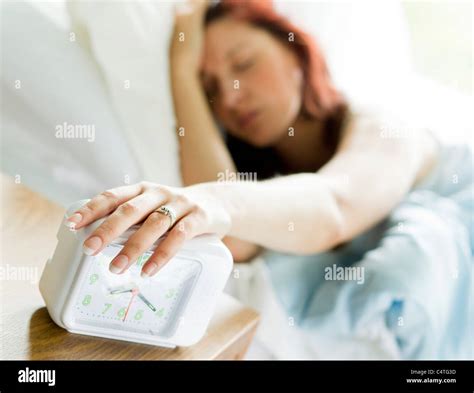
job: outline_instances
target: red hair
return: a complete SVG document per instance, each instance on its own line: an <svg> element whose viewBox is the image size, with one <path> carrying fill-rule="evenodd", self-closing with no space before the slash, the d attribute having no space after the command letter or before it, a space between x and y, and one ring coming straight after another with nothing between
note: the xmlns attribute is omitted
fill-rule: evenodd
<svg viewBox="0 0 474 393"><path fill-rule="evenodd" d="M228 15L260 27L268 31L294 51L298 57L303 73L305 82L302 100L303 114L318 120L326 120L335 116L339 118L346 111L346 104L341 94L333 87L325 60L321 51L314 38L297 27L284 17L275 12L271 0L223 0L208 9L205 20L206 25L219 18Z"/></svg>

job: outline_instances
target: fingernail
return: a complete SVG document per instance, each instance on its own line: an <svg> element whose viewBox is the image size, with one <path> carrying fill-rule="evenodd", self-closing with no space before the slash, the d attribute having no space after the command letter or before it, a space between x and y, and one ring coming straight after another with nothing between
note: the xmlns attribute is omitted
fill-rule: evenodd
<svg viewBox="0 0 474 393"><path fill-rule="evenodd" d="M65 221L65 225L69 228L71 229L75 229L76 225L80 223L82 219L82 215L79 213L75 213Z"/></svg>
<svg viewBox="0 0 474 393"><path fill-rule="evenodd" d="M89 256L93 254L100 248L102 244L102 240L99 237L95 236L86 241L83 246L83 250L84 254L89 255Z"/></svg>
<svg viewBox="0 0 474 393"><path fill-rule="evenodd" d="M142 269L141 273L141 277L143 278L147 278L155 274L158 269L158 265L154 262L150 262Z"/></svg>
<svg viewBox="0 0 474 393"><path fill-rule="evenodd" d="M124 255L119 255L112 261L109 267L109 270L113 273L117 274L121 272L128 265L128 261L129 261L128 257Z"/></svg>

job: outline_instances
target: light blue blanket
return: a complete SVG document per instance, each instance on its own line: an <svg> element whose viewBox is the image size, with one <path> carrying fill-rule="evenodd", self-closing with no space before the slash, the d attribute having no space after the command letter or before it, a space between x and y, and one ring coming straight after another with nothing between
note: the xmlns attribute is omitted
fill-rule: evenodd
<svg viewBox="0 0 474 393"><path fill-rule="evenodd" d="M382 318L395 339L402 357L408 359L473 359L473 262L474 236L473 223L474 209L473 156L471 147L440 145L440 160L425 180L408 194L383 222L336 250L309 256L297 256L268 251L264 255L276 293L289 316L293 318L298 326L309 332L313 329L333 337L349 338L369 327L371 323Z"/></svg>

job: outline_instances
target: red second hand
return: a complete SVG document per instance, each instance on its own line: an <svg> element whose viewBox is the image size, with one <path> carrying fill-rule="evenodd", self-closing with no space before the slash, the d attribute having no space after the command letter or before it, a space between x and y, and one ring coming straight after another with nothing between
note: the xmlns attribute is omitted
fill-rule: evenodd
<svg viewBox="0 0 474 393"><path fill-rule="evenodd" d="M131 305L134 299L134 298L138 293L138 289L136 288L135 287L132 291L132 296L131 298L125 314L123 319L123 323L124 322L127 316Z"/></svg>

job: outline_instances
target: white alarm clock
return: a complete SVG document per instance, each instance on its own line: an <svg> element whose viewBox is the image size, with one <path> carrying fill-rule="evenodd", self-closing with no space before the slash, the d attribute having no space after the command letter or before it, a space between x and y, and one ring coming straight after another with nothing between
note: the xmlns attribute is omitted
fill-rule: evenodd
<svg viewBox="0 0 474 393"><path fill-rule="evenodd" d="M167 235L163 236L124 273L116 274L109 272L109 263L119 252L128 238L139 226L133 226L96 256L88 256L83 253L82 246L86 238L103 222L104 218L74 232L64 226L64 220L88 201L84 200L76 203L68 209L57 235L58 243L52 258L48 260L40 280L39 287L49 313L55 323L73 333L109 338L168 347L192 345L202 338L215 308L216 302L224 287L232 269L233 261L230 252L216 235L201 235L185 242L177 254L154 276L145 279L140 276L141 268L159 243Z"/></svg>

